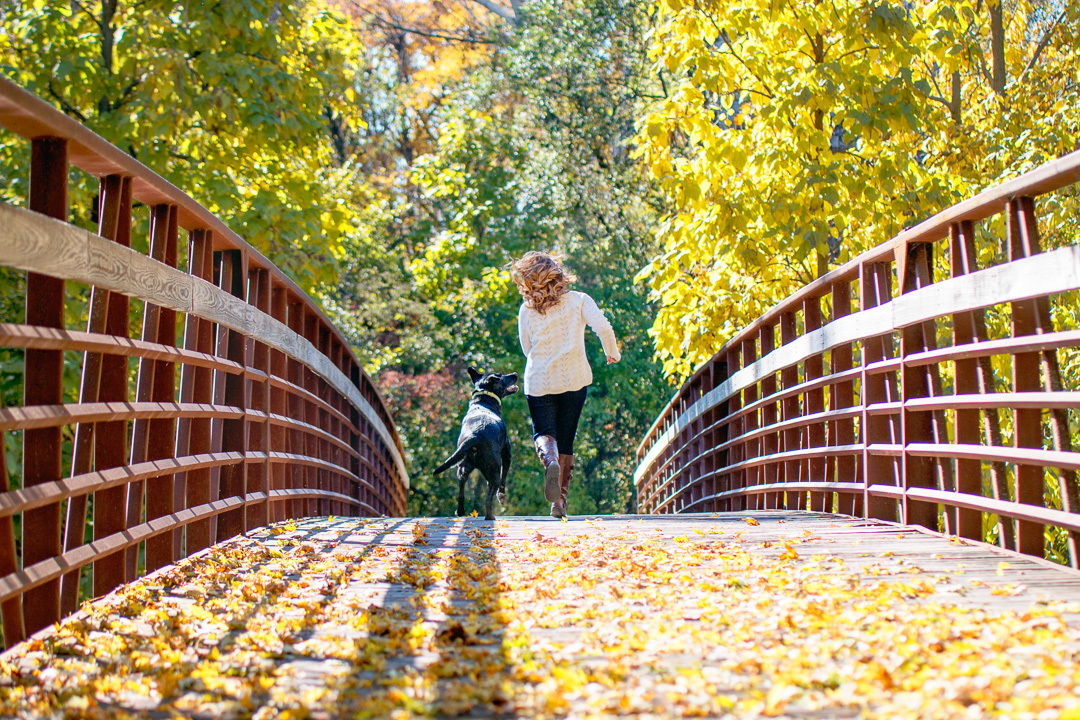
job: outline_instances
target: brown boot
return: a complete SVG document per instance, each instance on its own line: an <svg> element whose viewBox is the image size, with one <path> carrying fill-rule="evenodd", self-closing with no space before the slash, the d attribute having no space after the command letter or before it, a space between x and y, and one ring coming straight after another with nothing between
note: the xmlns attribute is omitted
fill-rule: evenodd
<svg viewBox="0 0 1080 720"><path fill-rule="evenodd" d="M574 455L564 455L560 454L558 457L560 469L559 485L560 483L559 499L552 503L551 516L561 518L566 516L567 501L568 491L571 479L574 462Z"/></svg>
<svg viewBox="0 0 1080 720"><path fill-rule="evenodd" d="M535 441L536 452L544 467L545 472L544 495L547 502L554 502L558 499L560 490L560 468L556 442L555 438L546 435L537 437Z"/></svg>

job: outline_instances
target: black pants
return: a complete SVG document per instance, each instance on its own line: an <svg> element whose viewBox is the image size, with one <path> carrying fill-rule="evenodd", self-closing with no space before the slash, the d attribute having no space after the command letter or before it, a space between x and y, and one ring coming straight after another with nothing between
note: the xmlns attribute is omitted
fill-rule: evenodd
<svg viewBox="0 0 1080 720"><path fill-rule="evenodd" d="M579 420L586 397L587 387L578 390L556 394L538 396L526 395L534 428L533 438L548 435L556 439L559 454L574 455L573 446Z"/></svg>

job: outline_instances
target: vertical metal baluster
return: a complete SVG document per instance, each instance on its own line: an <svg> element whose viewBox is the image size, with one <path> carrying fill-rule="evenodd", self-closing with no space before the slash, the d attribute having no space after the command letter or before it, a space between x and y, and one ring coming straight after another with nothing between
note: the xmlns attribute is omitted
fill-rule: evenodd
<svg viewBox="0 0 1080 720"><path fill-rule="evenodd" d="M146 460L173 459L176 455L175 419L171 418L152 419L148 423ZM174 510L174 474L166 474L152 479L146 485L146 520L149 521L172 514ZM152 402L169 404L175 402L176 384L175 362L158 359L154 367L151 396ZM146 539L145 571L150 572L175 561L173 536L170 532ZM177 265L178 221L178 208L174 205L168 206L163 263L174 269ZM162 345L176 346L176 311L162 306L158 309L157 332L154 341Z"/></svg>
<svg viewBox="0 0 1080 720"><path fill-rule="evenodd" d="M731 419L726 426L728 433L728 441L734 441L745 432L745 416L739 414L743 406L741 392L734 392L728 400L728 417L739 415ZM725 472L722 490L728 492L745 485L745 468ZM727 371L729 377L737 372L741 366L741 354L739 348L732 346L727 353ZM746 451L743 443L735 441L729 448L729 465L736 465L746 460ZM719 509L723 511L730 511L737 506L741 508L741 502L735 500L729 495L723 501Z"/></svg>
<svg viewBox="0 0 1080 720"><path fill-rule="evenodd" d="M761 357L765 357L775 349L775 324L764 324L759 331L759 338ZM778 417L778 404L774 401L763 404L761 412L762 428L767 428L776 424ZM778 452L778 433L770 432L761 437L761 456L773 455ZM759 474L759 480L766 484L775 484L778 479L778 463L774 461L763 465ZM777 378L774 372L762 378L760 385L762 397L767 398L777 393ZM779 494L775 492L767 492L762 494L757 508L777 508L779 504Z"/></svg>
<svg viewBox="0 0 1080 720"><path fill-rule="evenodd" d="M786 345L797 339L797 323L795 310L780 314L781 344ZM801 405L798 395L790 395L782 401L782 418L785 423L794 421L801 416ZM801 446L803 429L799 426L792 426L783 432L783 452L797 451ZM789 390L799 384L799 367L797 362L781 370L781 382L784 390ZM788 460L784 464L782 481L789 483L799 482L802 463L797 460ZM789 509L801 508L805 503L799 502L804 493L789 490L784 493L783 506Z"/></svg>
<svg viewBox="0 0 1080 720"><path fill-rule="evenodd" d="M851 314L851 281L844 279L832 284L832 309L834 321ZM833 384L830 395L830 407L835 410L849 408L854 405L854 389L852 379ZM849 371L853 366L852 343L843 343L833 348L830 357L831 373L835 374ZM834 445L846 446L855 443L853 419L843 419L834 421L830 439ZM842 482L852 482L856 477L856 459L854 455L845 454L836 456L835 464L837 479ZM857 495L850 493L840 492L837 498L838 512L846 514L856 514Z"/></svg>
<svg viewBox="0 0 1080 720"><path fill-rule="evenodd" d="M808 334L822 327L821 298L817 295L806 299L803 310L804 316L804 333ZM826 445L825 423L821 422L814 422L809 424L806 431L807 448L824 451ZM809 415L823 412L825 407L824 392L821 387L805 392L805 413ZM820 482L825 480L825 458L817 454L806 461L807 479L812 482ZM823 377L823 359L821 354L814 354L804 360L804 374L806 382ZM825 508L826 493L818 491L809 491L808 510L822 512Z"/></svg>
<svg viewBox="0 0 1080 720"><path fill-rule="evenodd" d="M122 210L122 198L123 178L117 174L101 178L99 185L99 236L111 239L116 239ZM70 551L84 544L88 505L87 494L71 496L68 501L65 525L64 551ZM93 466L93 450L97 423L81 423L76 426L72 454L71 477L90 472ZM78 403L95 403L99 401L103 360L103 353L84 352ZM102 288L92 286L87 331L96 334L104 333L108 325L110 292ZM77 610L82 567L63 574L61 581L61 615L69 615Z"/></svg>
<svg viewBox="0 0 1080 720"><path fill-rule="evenodd" d="M31 168L29 188L29 209L65 221L68 210L67 186L68 176L67 142L61 138L41 137L31 141ZM60 480L62 476L62 441L61 426L23 430L23 488ZM24 511L22 521L22 564L24 568L61 555L61 504L53 504ZM60 350L26 349L25 354L23 406L59 404L63 402L62 368L63 356ZM65 285L62 279L30 272L26 275L26 325L50 328L64 328ZM60 584L58 578L26 591L23 596L23 613L26 633L30 634L60 619Z"/></svg>
<svg viewBox="0 0 1080 720"><path fill-rule="evenodd" d="M221 468L218 496L223 499L237 498L246 503L249 462L247 455L248 448L247 385L246 372L227 375L224 382L223 404L244 412L240 418L227 418L221 424L221 447L224 452L240 453L243 457L242 462L226 465ZM221 281L222 288L237 298L246 301L247 258L245 251L230 250L222 252ZM220 542L246 531L246 515L244 506L220 513L217 518L216 541ZM247 368L247 337L237 330L228 329L226 333L226 346L224 350L228 359Z"/></svg>
<svg viewBox="0 0 1080 720"><path fill-rule="evenodd" d="M127 423L123 419L98 423L94 438L94 468L98 471L123 466L129 458ZM95 491L93 509L93 537L96 541L125 530L126 524L126 508L127 486ZM126 402L128 398L128 357L120 355L103 355L98 396L99 402ZM125 581L125 552L118 551L95 560L93 568L93 592L96 597L110 592ZM109 295L108 314L105 332L110 335L127 338L129 334L130 316L130 301L129 296L112 291ZM131 179L125 177L121 181L119 211L114 241L125 247L130 247L132 219Z"/></svg>

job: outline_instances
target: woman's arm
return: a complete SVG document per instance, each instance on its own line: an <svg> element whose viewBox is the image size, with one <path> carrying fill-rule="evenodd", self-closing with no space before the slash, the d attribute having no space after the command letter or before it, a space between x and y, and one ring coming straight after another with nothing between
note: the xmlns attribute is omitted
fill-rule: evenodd
<svg viewBox="0 0 1080 720"><path fill-rule="evenodd" d="M613 328L610 323L591 297L583 293L584 299L582 308L583 318L600 339L609 363L619 362L621 355Z"/></svg>
<svg viewBox="0 0 1080 720"><path fill-rule="evenodd" d="M523 352L527 357L531 349L531 341L529 337L527 325L528 321L527 308L523 302L519 310L518 326L519 334L519 341Z"/></svg>

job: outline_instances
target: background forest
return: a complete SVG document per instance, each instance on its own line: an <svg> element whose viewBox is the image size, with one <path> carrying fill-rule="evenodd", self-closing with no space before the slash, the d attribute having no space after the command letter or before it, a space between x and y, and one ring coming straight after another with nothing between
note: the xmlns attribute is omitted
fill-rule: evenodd
<svg viewBox="0 0 1080 720"><path fill-rule="evenodd" d="M1080 132L1080 5L1063 0L978 2L830 2L569 0L321 0L226 2L0 0L0 65L5 75L92 128L190 193L294 277L340 324L388 399L410 456L411 514L451 513L453 478L429 473L452 450L467 397L466 367L523 371L515 327L519 298L503 266L530 248L558 252L609 316L624 348L623 362L606 367L596 338L587 341L596 377L582 422L570 512L621 512L633 506L634 448L679 381L746 322L809 279L973 192L1076 148ZM516 453L508 513L544 512L523 397L504 404ZM0 191L6 201L22 203L26 179L8 172L25 145L0 135ZM92 228L95 186L80 176L72 200L73 221ZM5 404L21 396L21 364L0 353L0 388ZM1051 215L1050 243L1074 236L1075 214L1067 197ZM19 318L17 273L0 276L2 319ZM17 477L20 447L9 433L8 462ZM74 327L85 307L68 310Z"/></svg>

